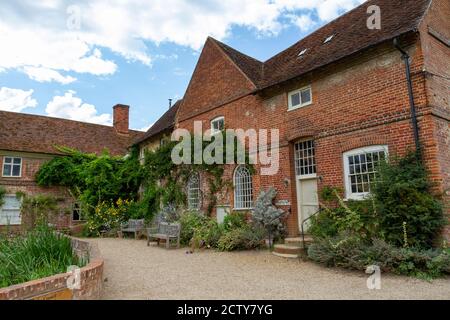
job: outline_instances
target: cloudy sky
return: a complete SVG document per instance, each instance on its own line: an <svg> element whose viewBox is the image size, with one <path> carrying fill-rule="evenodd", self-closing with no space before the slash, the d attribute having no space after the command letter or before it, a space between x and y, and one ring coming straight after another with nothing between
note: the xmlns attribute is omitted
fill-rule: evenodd
<svg viewBox="0 0 450 320"><path fill-rule="evenodd" d="M291 45L327 22L360 4L363 0L146 0L114 0L108 1L94 0L1 0L0 8L0 110L38 114L110 125L112 106L118 103L131 105L131 128L144 130L153 123L168 109L168 98L176 99L182 97L207 36L211 36L226 43L243 52L263 61Z"/></svg>

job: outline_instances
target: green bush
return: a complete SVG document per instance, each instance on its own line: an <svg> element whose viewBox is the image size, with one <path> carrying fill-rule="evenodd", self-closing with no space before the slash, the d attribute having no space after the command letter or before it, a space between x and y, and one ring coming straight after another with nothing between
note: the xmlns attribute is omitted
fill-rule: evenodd
<svg viewBox="0 0 450 320"><path fill-rule="evenodd" d="M262 247L264 244L265 234L265 230L261 228L256 228L248 225L243 227L231 230L225 233L221 237L218 242L218 250L223 251L246 250L250 250Z"/></svg>
<svg viewBox="0 0 450 320"><path fill-rule="evenodd" d="M4 197L6 193L6 189L4 187L0 186L0 208L4 203Z"/></svg>
<svg viewBox="0 0 450 320"><path fill-rule="evenodd" d="M348 237L341 236L333 238L319 239L309 246L308 251L308 256L314 261L329 267L341 267L349 269L364 270L371 265L378 265L382 271L417 277L427 279L437 278L450 273L450 255L448 251L440 249L423 250L414 248L399 248L378 239L368 242L355 237Z"/></svg>
<svg viewBox="0 0 450 320"><path fill-rule="evenodd" d="M418 160L418 156L414 153L410 153L403 158L393 158L390 163L381 164L379 172L379 178L372 188L372 192L377 211L379 212L380 232L382 237L394 245L399 246L409 245L415 247L428 248L432 247L433 242L444 224L444 220L442 210L442 206L437 196L431 192L431 184L428 178L427 172L422 162ZM405 244L405 236L404 223L406 227L407 244Z"/></svg>
<svg viewBox="0 0 450 320"><path fill-rule="evenodd" d="M225 216L223 223L223 227L225 231L228 231L243 227L247 225L247 219L246 212L238 211L233 211L232 213Z"/></svg>
<svg viewBox="0 0 450 320"><path fill-rule="evenodd" d="M200 228L207 222L207 217L196 211L188 212L181 215L179 222L181 226L180 238L180 242L184 245L189 245L194 235L196 229Z"/></svg>
<svg viewBox="0 0 450 320"><path fill-rule="evenodd" d="M11 239L5 238L0 238L0 287L4 287L29 281L57 274L66 272L68 267L74 265L81 267L85 265L86 261L82 261L73 253L70 239L61 235L55 233L47 227L43 226L39 226L33 231L29 233L24 237L19 237Z"/></svg>
<svg viewBox="0 0 450 320"><path fill-rule="evenodd" d="M194 233L192 239L196 243L194 244L198 246L202 245L208 248L217 248L219 241L222 236L224 231L223 226L219 225L215 220L208 218L202 225L194 229Z"/></svg>

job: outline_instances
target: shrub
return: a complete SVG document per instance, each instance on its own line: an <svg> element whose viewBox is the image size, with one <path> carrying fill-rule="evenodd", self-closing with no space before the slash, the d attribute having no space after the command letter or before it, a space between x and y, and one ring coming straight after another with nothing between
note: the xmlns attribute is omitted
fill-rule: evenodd
<svg viewBox="0 0 450 320"><path fill-rule="evenodd" d="M228 231L243 227L247 225L247 220L246 213L241 211L235 211L230 214L225 216L223 223L223 227L225 231Z"/></svg>
<svg viewBox="0 0 450 320"><path fill-rule="evenodd" d="M4 203L4 197L6 193L6 189L1 186L0 187L0 208Z"/></svg>
<svg viewBox="0 0 450 320"><path fill-rule="evenodd" d="M100 232L105 230L106 231L117 229L123 221L125 221L127 217L127 213L130 207L133 206L133 201L119 199L115 203L109 202L104 201L100 203L95 207L94 212L89 212L86 217L88 234L91 236L96 236L100 235Z"/></svg>
<svg viewBox="0 0 450 320"><path fill-rule="evenodd" d="M254 211L252 217L253 222L258 226L264 228L269 236L270 245L272 245L273 239L283 237L285 232L285 226L283 222L286 212L276 207L273 203L277 193L275 188L271 187L266 191L261 191L255 203Z"/></svg>
<svg viewBox="0 0 450 320"><path fill-rule="evenodd" d="M381 236L389 242L397 246L401 246L405 245L404 223L406 226L406 230L408 242L406 245L414 247L430 248L436 236L439 232L444 223L442 207L436 196L432 194L427 172L423 164L415 153L410 153L402 158L392 159L391 163L387 163L381 164L379 172L379 178L372 188L372 193L380 219L380 228Z"/></svg>
<svg viewBox="0 0 450 320"><path fill-rule="evenodd" d="M200 226L194 229L194 233L191 241L194 241L193 245L198 247L203 246L210 248L217 248L219 241L223 234L223 227L214 220L209 218L207 218L205 222Z"/></svg>
<svg viewBox="0 0 450 320"><path fill-rule="evenodd" d="M206 223L207 218L203 215L195 211L187 212L181 215L179 222L181 226L180 238L180 242L184 245L189 245L192 238L193 238L195 230L201 227Z"/></svg>
<svg viewBox="0 0 450 320"><path fill-rule="evenodd" d="M422 250L415 248L398 248L379 239L367 242L355 237L346 237L339 237L316 240L308 249L308 256L314 261L329 267L341 267L349 269L364 270L371 265L378 265L382 271L428 279L436 278L450 273L450 254L445 250L440 249L428 250Z"/></svg>
<svg viewBox="0 0 450 320"><path fill-rule="evenodd" d="M256 228L249 226L244 227L235 229L225 233L218 242L218 250L223 251L246 250L250 250L254 249L259 248L264 245L263 241L265 238L265 230L261 228Z"/></svg>
<svg viewBox="0 0 450 320"><path fill-rule="evenodd" d="M84 266L87 261L82 261L73 253L70 239L61 235L55 233L47 227L43 225L38 227L33 231L28 233L26 237L19 237L10 239L4 238L0 238L0 287L4 287L29 281L65 272L69 266L76 265L80 267Z"/></svg>

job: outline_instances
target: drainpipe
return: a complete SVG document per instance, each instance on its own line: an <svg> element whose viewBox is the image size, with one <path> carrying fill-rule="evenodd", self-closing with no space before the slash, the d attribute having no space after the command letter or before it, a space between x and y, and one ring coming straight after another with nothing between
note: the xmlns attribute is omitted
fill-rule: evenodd
<svg viewBox="0 0 450 320"><path fill-rule="evenodd" d="M420 149L419 130L417 122L416 110L413 92L412 80L411 79L410 61L410 57L408 53L404 49L400 47L399 43L398 38L394 38L393 43L396 49L402 53L402 58L404 61L406 70L406 74L409 96L409 98L411 117L413 127L414 137L417 154L420 155Z"/></svg>

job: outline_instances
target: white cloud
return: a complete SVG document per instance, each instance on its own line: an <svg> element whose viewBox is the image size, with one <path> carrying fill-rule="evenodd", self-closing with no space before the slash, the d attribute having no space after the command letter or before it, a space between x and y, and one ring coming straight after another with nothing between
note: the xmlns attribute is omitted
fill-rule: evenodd
<svg viewBox="0 0 450 320"><path fill-rule="evenodd" d="M37 101L32 98L33 90L26 91L19 89L15 89L4 87L0 87L0 110L19 112L26 108L33 108L37 106Z"/></svg>
<svg viewBox="0 0 450 320"><path fill-rule="evenodd" d="M24 73L28 75L30 79L40 82L50 82L54 81L63 84L68 84L76 81L76 78L69 76L63 76L58 72L54 70L46 68L32 67L27 66L23 68Z"/></svg>
<svg viewBox="0 0 450 320"><path fill-rule="evenodd" d="M97 111L95 106L91 104L85 103L79 98L75 96L77 92L69 90L62 96L55 96L47 105L45 110L48 115L54 117L69 119L79 121L99 124L106 125L111 125L112 121L112 118L110 114L102 114L98 115Z"/></svg>
<svg viewBox="0 0 450 320"><path fill-rule="evenodd" d="M78 0L73 11L73 1L65 0L47 0L43 1L26 0L2 1L0 5L0 42L2 46L0 53L0 68L6 69L41 68L47 70L47 79L69 81L60 72L88 73L96 76L113 74L118 67L113 61L103 58L99 48L107 48L131 61L138 61L150 66L153 58L146 47L146 40L156 44L167 42L189 47L196 50L200 49L208 35L221 40L229 36L234 26L245 27L265 36L275 35L284 28L284 23L296 24L302 31L314 18L322 22L332 19L344 11L352 8L364 0L353 0L220 0L196 1L184 0L118 0L104 1ZM58 72L64 79L58 76L48 76L48 70ZM297 15L298 19L281 19L290 15ZM43 77L33 77L38 80Z"/></svg>
<svg viewBox="0 0 450 320"><path fill-rule="evenodd" d="M299 16L293 15L288 17L290 18L292 23L299 28L302 32L306 32L310 30L316 26L318 21L314 21L310 14L304 14L302 15L297 15Z"/></svg>

